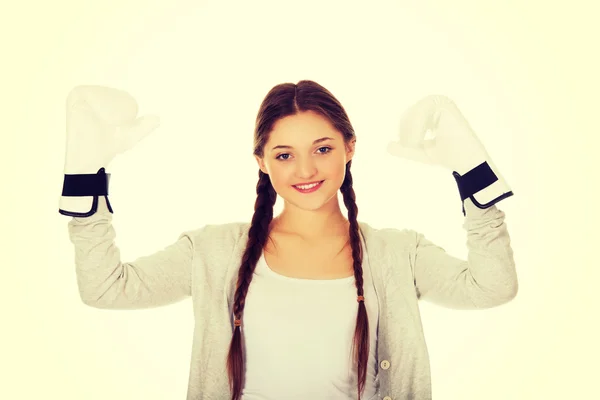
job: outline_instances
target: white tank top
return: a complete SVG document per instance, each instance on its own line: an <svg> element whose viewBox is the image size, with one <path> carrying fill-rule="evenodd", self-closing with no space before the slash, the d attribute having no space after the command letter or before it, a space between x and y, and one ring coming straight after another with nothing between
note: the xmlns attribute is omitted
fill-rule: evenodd
<svg viewBox="0 0 600 400"><path fill-rule="evenodd" d="M357 399L357 374L352 362L351 348L354 334L358 305L354 276L329 280L315 280L286 277L270 269L265 260L263 253L257 264L255 272L247 294L242 324L246 362L245 381L242 400L294 400ZM369 274L363 273L366 306L369 319L370 341L369 363L365 389L360 400L376 399L378 388L376 343L377 345L378 304Z"/></svg>

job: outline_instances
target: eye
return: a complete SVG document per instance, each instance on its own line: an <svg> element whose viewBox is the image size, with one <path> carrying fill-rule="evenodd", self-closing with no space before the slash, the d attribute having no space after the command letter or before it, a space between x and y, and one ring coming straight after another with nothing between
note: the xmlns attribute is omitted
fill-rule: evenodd
<svg viewBox="0 0 600 400"><path fill-rule="evenodd" d="M321 154L325 154L329 153L332 149L331 147L326 146L318 148L318 152ZM285 153L284 153L275 157L277 160L284 161L289 159L290 155L291 154Z"/></svg>

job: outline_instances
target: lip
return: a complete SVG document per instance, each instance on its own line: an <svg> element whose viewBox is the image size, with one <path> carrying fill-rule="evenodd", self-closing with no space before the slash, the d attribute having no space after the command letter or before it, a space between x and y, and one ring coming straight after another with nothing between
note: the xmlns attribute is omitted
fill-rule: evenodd
<svg viewBox="0 0 600 400"><path fill-rule="evenodd" d="M292 186L311 185L309 184L319 183L323 181L321 180L317 181L315 181L300 183Z"/></svg>
<svg viewBox="0 0 600 400"><path fill-rule="evenodd" d="M299 188L295 185L291 185L295 188L294 189L301 193L311 193L319 189L322 185L324 181L324 180L320 181L315 181L308 183L298 184L301 185L306 185L315 183L319 183L316 186L309 189L303 190Z"/></svg>

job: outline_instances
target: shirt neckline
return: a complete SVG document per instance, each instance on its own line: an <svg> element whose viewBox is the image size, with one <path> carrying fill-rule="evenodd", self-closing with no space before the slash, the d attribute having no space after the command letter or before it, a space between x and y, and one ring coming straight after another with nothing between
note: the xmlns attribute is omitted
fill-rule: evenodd
<svg viewBox="0 0 600 400"><path fill-rule="evenodd" d="M283 275L271 269L265 259L264 250L263 250L259 259L257 267L260 266L262 271L264 271L270 276L274 277L278 279L287 281L291 281L304 284L342 284L354 281L355 279L353 275L347 277L328 279L320 279L300 278Z"/></svg>

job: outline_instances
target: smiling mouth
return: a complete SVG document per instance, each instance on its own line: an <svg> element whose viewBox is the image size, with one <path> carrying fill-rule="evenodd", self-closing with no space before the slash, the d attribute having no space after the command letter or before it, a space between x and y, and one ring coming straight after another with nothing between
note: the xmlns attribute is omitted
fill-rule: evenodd
<svg viewBox="0 0 600 400"><path fill-rule="evenodd" d="M295 189L303 193L307 193L315 191L319 188L320 188L324 180L323 181L319 181L308 184L296 185L292 185Z"/></svg>

